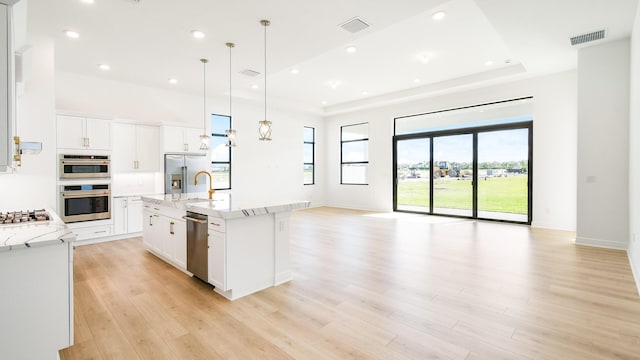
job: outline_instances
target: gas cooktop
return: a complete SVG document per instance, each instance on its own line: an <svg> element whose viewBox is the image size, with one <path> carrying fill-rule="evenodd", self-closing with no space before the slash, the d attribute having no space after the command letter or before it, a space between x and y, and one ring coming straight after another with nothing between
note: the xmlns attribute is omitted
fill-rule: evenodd
<svg viewBox="0 0 640 360"><path fill-rule="evenodd" d="M51 220L50 214L46 210L42 209L41 210L2 212L0 212L0 224L15 224L45 222Z"/></svg>

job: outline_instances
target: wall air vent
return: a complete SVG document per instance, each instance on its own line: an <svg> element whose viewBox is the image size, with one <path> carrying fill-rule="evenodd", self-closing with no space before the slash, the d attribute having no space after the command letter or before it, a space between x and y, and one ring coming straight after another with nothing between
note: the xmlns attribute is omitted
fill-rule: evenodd
<svg viewBox="0 0 640 360"><path fill-rule="evenodd" d="M241 71L238 73L251 77L255 77L261 74L259 73L261 72L253 71L255 70L246 69Z"/></svg>
<svg viewBox="0 0 640 360"><path fill-rule="evenodd" d="M338 25L339 26L345 30L346 30L352 33L356 33L370 27L370 25L359 17L355 17L343 23Z"/></svg>
<svg viewBox="0 0 640 360"><path fill-rule="evenodd" d="M604 39L606 35L604 30L601 30L593 32L579 35L570 38L571 44L573 46L574 46L598 40Z"/></svg>

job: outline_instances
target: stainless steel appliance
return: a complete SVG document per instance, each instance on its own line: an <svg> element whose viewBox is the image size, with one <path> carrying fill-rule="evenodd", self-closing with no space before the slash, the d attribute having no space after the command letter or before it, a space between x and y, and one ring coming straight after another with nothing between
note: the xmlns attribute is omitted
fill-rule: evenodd
<svg viewBox="0 0 640 360"><path fill-rule="evenodd" d="M15 211L4 212L0 212L0 224L28 224L41 223L46 222L51 220L51 216L44 208L39 210Z"/></svg>
<svg viewBox="0 0 640 360"><path fill-rule="evenodd" d="M206 155L202 154L165 154L165 158L164 165L165 173L164 177L165 181L165 194L189 193L198 192L204 192L208 190L207 184L202 182L198 185L194 185L194 177L197 172L201 170L208 170L210 167L210 163L208 163Z"/></svg>
<svg viewBox="0 0 640 360"><path fill-rule="evenodd" d="M109 184L88 184L86 185L61 185L60 204L61 219L66 223L92 220L111 219L111 197Z"/></svg>
<svg viewBox="0 0 640 360"><path fill-rule="evenodd" d="M207 225L209 216L188 211L186 216L185 216L187 228L187 270L193 274L196 277L208 283L208 230Z"/></svg>
<svg viewBox="0 0 640 360"><path fill-rule="evenodd" d="M59 175L60 179L93 179L110 178L110 155L83 155L61 154L59 158Z"/></svg>

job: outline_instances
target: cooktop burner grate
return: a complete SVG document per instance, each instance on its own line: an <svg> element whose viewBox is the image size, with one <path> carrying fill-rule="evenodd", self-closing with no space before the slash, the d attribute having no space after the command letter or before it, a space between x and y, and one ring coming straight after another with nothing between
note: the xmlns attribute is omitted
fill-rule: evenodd
<svg viewBox="0 0 640 360"><path fill-rule="evenodd" d="M0 224L11 224L26 223L43 222L51 220L50 214L46 210L42 209L40 210L15 211L5 212L0 212Z"/></svg>

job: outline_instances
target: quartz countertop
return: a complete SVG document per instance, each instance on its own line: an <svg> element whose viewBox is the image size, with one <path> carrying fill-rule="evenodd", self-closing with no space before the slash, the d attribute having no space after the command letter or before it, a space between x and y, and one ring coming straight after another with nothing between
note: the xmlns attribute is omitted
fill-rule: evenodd
<svg viewBox="0 0 640 360"><path fill-rule="evenodd" d="M311 205L309 201L294 200L290 201L261 201L228 193L222 193L218 192L214 193L212 200L208 200L208 193L189 193L173 194L151 195L142 196L142 201L160 206L170 207L199 213L219 218L230 219L263 215L280 212L291 211L297 209L307 208Z"/></svg>
<svg viewBox="0 0 640 360"><path fill-rule="evenodd" d="M62 220L55 213L52 209L45 209L49 214L52 219L48 221L11 224L0 224L0 252L42 246L71 242L75 241L75 236Z"/></svg>

